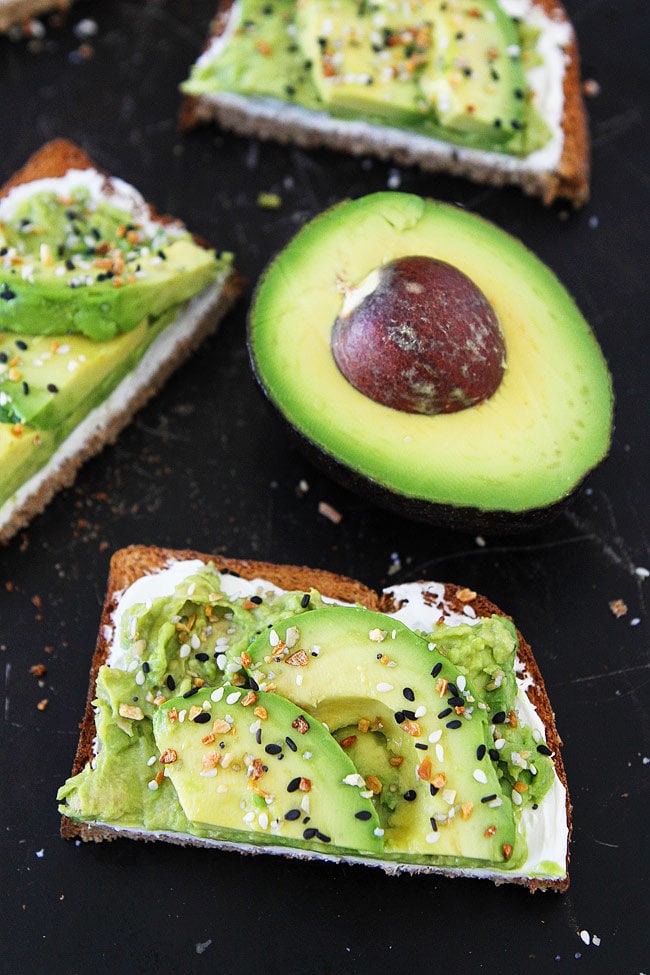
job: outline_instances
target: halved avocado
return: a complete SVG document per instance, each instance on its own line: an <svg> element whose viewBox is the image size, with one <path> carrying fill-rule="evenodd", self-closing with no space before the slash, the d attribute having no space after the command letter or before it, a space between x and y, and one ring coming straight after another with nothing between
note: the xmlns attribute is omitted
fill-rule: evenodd
<svg viewBox="0 0 650 975"><path fill-rule="evenodd" d="M517 240L483 219L452 206L408 194L383 192L339 204L307 224L271 264L260 281L249 319L249 348L254 371L266 395L298 435L304 450L336 479L382 505L417 520L471 530L512 530L537 524L558 512L586 475L608 453L613 423L613 393L607 364L587 323L555 275ZM338 368L330 346L335 322L345 312L344 299L356 309L389 264L418 255L457 268L476 285L496 314L505 346L505 369L496 390L475 405L435 414L414 413L382 404L354 387ZM388 368L386 383L399 384L404 377L391 375Z"/></svg>

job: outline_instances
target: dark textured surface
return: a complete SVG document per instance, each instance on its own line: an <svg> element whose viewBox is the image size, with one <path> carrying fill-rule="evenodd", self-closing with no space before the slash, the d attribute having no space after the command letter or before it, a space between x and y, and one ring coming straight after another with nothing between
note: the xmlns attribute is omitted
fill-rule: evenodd
<svg viewBox="0 0 650 975"><path fill-rule="evenodd" d="M559 274L594 327L610 363L617 393L617 432L609 460L590 479L553 526L514 538L469 536L418 526L381 511L335 486L300 457L255 387L244 345L245 302L126 432L0 556L0 673L3 678L1 956L5 972L186 972L349 973L433 971L440 963L472 971L637 973L650 970L647 919L647 841L650 734L647 586L634 569L650 565L646 478L650 467L647 409L648 228L647 51L650 10L645 0L573 0L568 5L581 39L585 77L597 77L603 91L589 103L594 141L593 201L579 214L544 208L513 190L482 189L460 180L400 171L401 187L462 203L517 235ZM71 768L111 549L136 541L318 566L355 575L373 586L422 577L454 580L484 592L514 616L536 651L555 708L574 802L572 885L566 896L536 895L479 882L385 877L371 871L122 842L82 848L60 840L54 795ZM171 2L80 3L63 29L48 29L42 52L0 39L2 180L46 139L60 134L76 140L104 167L135 183L163 211L176 213L219 247L234 249L251 286L264 265L304 220L338 199L386 187L392 169L379 164L255 143L207 129L182 138L176 133L177 86L202 44L212 5ZM99 22L93 58L77 64L73 25L85 15ZM284 206L273 213L257 207L259 191L280 192ZM318 514L318 501L327 501L343 514L338 525ZM582 928L601 937L601 947L585 946L576 933ZM617 620L608 607L612 599L625 599L629 613ZM42 688L28 669L39 662L48 666Z"/></svg>

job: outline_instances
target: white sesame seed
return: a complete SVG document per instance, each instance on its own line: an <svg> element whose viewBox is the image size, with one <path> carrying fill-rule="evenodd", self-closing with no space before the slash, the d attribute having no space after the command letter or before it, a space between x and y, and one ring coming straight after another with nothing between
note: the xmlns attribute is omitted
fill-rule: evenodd
<svg viewBox="0 0 650 975"><path fill-rule="evenodd" d="M151 766L156 763L157 759L155 755L148 759L147 764L149 766Z"/></svg>
<svg viewBox="0 0 650 975"><path fill-rule="evenodd" d="M191 649L189 644L183 644L180 648L179 653L179 657L182 659L186 658L190 655Z"/></svg>
<svg viewBox="0 0 650 975"><path fill-rule="evenodd" d="M229 694L226 698L226 704L231 705L235 703L240 699L242 691L237 691Z"/></svg>
<svg viewBox="0 0 650 975"><path fill-rule="evenodd" d="M272 628L269 634L269 641L271 646L275 647L280 643L280 639L278 633Z"/></svg>
<svg viewBox="0 0 650 975"><path fill-rule="evenodd" d="M466 688L466 684L467 684L465 676L461 674L458 677L456 681L456 685L459 691L463 692Z"/></svg>
<svg viewBox="0 0 650 975"><path fill-rule="evenodd" d="M148 787L151 791L155 791L158 790L159 786L155 779L148 781Z"/></svg>
<svg viewBox="0 0 650 975"><path fill-rule="evenodd" d="M145 675L143 671L139 671L136 675L135 679L136 683L140 686L144 685L145 681Z"/></svg>
<svg viewBox="0 0 650 975"><path fill-rule="evenodd" d="M193 650L197 650L201 647L201 642L197 634L193 634L190 641L191 646Z"/></svg>
<svg viewBox="0 0 650 975"><path fill-rule="evenodd" d="M480 769L475 769L473 772L473 778L478 782L482 784L487 784L487 777L484 771Z"/></svg>
<svg viewBox="0 0 650 975"><path fill-rule="evenodd" d="M221 687L214 690L210 696L212 701L216 703L220 701L224 694L224 689L225 688Z"/></svg>
<svg viewBox="0 0 650 975"><path fill-rule="evenodd" d="M216 662L219 669L223 671L226 667L227 661L225 654L219 654L217 657Z"/></svg>
<svg viewBox="0 0 650 975"><path fill-rule="evenodd" d="M431 733L428 738L429 742L433 744L438 743L442 735L442 730L438 730Z"/></svg>
<svg viewBox="0 0 650 975"><path fill-rule="evenodd" d="M215 769L203 770L199 773L201 777L210 778L214 778L217 774L217 768L213 768Z"/></svg>
<svg viewBox="0 0 650 975"><path fill-rule="evenodd" d="M258 822L262 829L266 830L268 828L269 820L268 814L266 812L262 812L258 817Z"/></svg>
<svg viewBox="0 0 650 975"><path fill-rule="evenodd" d="M436 753L436 757L439 763L444 763L444 749L441 744L437 744L435 749Z"/></svg>
<svg viewBox="0 0 650 975"><path fill-rule="evenodd" d="M381 682L376 685L376 690L380 693L385 693L389 692L393 690L393 685L385 682Z"/></svg>
<svg viewBox="0 0 650 975"><path fill-rule="evenodd" d="M416 709L415 714L415 718L418 719L426 715L427 711L426 707L423 704Z"/></svg>
<svg viewBox="0 0 650 975"><path fill-rule="evenodd" d="M183 709L179 712L178 717L179 723L183 723L186 717L187 713L187 709Z"/></svg>
<svg viewBox="0 0 650 975"><path fill-rule="evenodd" d="M376 827L373 831L374 835L378 837L382 837L384 835L384 831L381 827Z"/></svg>
<svg viewBox="0 0 650 975"><path fill-rule="evenodd" d="M429 844L437 843L440 837L440 833L436 831L431 831L433 832L428 833L426 837L426 842Z"/></svg>
<svg viewBox="0 0 650 975"><path fill-rule="evenodd" d="M579 935L584 944L588 946L591 942L591 936L587 930L584 929L579 932Z"/></svg>
<svg viewBox="0 0 650 975"><path fill-rule="evenodd" d="M253 822L255 818L255 813L251 811L251 812L246 813L243 818L243 821L248 824L249 823Z"/></svg>
<svg viewBox="0 0 650 975"><path fill-rule="evenodd" d="M512 800L514 804L518 806L522 804L523 800L520 793L513 789L511 793Z"/></svg>

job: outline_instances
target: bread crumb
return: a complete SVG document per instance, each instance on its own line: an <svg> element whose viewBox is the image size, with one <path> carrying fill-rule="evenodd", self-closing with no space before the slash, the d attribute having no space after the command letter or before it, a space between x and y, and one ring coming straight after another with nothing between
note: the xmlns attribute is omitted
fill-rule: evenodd
<svg viewBox="0 0 650 975"><path fill-rule="evenodd" d="M30 666L29 671L32 675L39 678L43 676L47 673L47 669L45 665L41 663Z"/></svg>
<svg viewBox="0 0 650 975"><path fill-rule="evenodd" d="M333 522L335 524L339 524L342 520L343 517L341 513L327 502L320 501L318 505L318 510L319 514Z"/></svg>
<svg viewBox="0 0 650 975"><path fill-rule="evenodd" d="M610 610L615 617L619 618L627 614L628 608L625 602L621 599L616 599L609 602L609 606Z"/></svg>
<svg viewBox="0 0 650 975"><path fill-rule="evenodd" d="M45 698L41 700L40 700L37 705L37 709L40 711L44 711L47 707L49 703L49 699Z"/></svg>
<svg viewBox="0 0 650 975"><path fill-rule="evenodd" d="M601 87L598 81L592 78L584 80L582 87L583 93L587 98L597 97L601 92Z"/></svg>

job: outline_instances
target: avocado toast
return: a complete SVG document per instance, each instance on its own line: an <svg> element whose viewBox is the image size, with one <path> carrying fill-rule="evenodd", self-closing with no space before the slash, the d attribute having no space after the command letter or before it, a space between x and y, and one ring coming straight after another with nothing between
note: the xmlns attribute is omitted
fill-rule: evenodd
<svg viewBox="0 0 650 975"><path fill-rule="evenodd" d="M213 331L240 291L229 254L218 255L203 242L192 237L180 221L158 216L133 187L98 170L83 151L64 139L47 144L0 190L0 544L42 510L57 490L72 483L80 464L110 442L204 337Z"/></svg>
<svg viewBox="0 0 650 975"><path fill-rule="evenodd" d="M496 606L465 587L422 582L396 586L378 594L354 580L317 570L213 557L192 552L134 546L114 554L91 675L89 695L72 776L60 790L63 836L97 841L125 837L375 865L390 873L427 872L519 883L531 889L566 890L570 807L553 714L529 645Z"/></svg>
<svg viewBox="0 0 650 975"><path fill-rule="evenodd" d="M405 165L414 164L429 172L444 171L495 185L514 184L548 203L561 196L580 206L589 196L589 146L586 116L581 95L579 57L573 29L561 4L554 0L479 0L475 4L449 0L420 0L407 4L360 0L280 0L271 4L258 0L223 0L213 24L211 38L182 88L186 96L181 119L186 128L214 118L221 126L241 133L312 148L322 146L359 155L373 155Z"/></svg>

